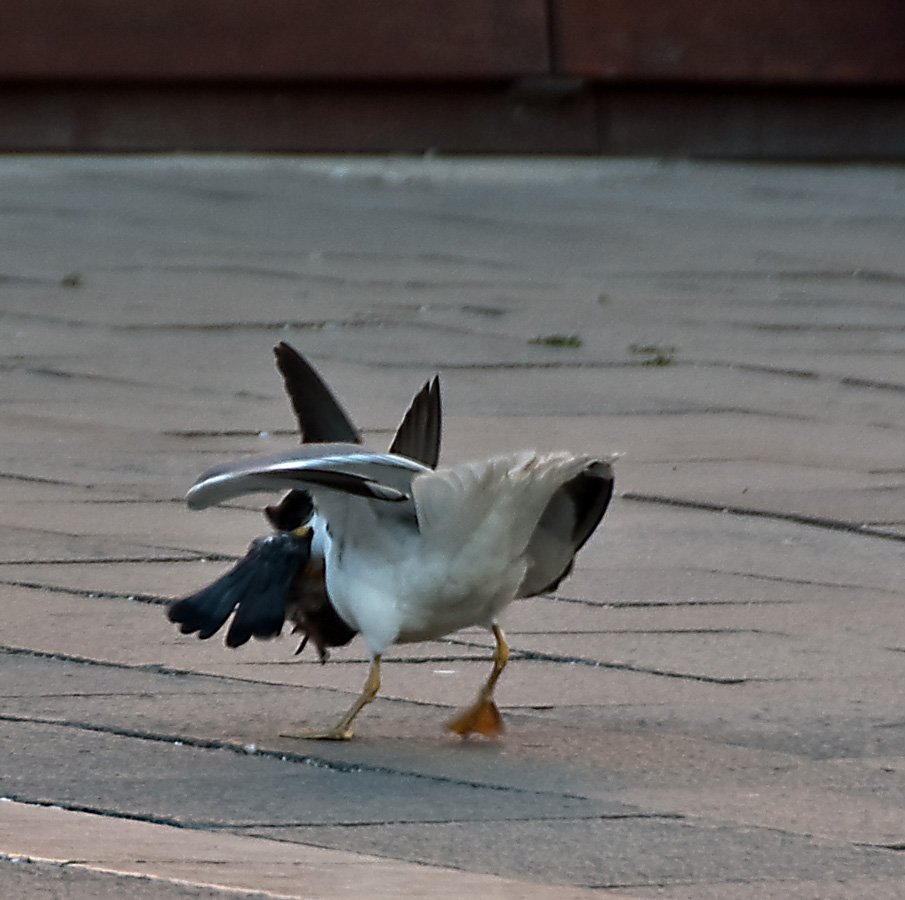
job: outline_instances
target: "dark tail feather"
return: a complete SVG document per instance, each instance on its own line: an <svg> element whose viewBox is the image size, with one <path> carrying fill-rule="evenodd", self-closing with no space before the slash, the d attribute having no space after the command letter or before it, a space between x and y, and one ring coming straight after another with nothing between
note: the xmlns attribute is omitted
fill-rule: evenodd
<svg viewBox="0 0 905 900"><path fill-rule="evenodd" d="M279 635L283 626L289 591L295 576L309 560L311 534L304 537L293 535L276 535L256 540L260 559L255 579L251 586L253 593L240 600L226 637L227 647L238 647L248 641L250 637L267 638Z"/></svg>
<svg viewBox="0 0 905 900"><path fill-rule="evenodd" d="M572 534L572 540L576 553L580 550L596 529L605 514L613 494L614 482L612 467L607 463L599 462L570 481L564 488L575 507L575 524Z"/></svg>
<svg viewBox="0 0 905 900"><path fill-rule="evenodd" d="M574 557L598 526L607 508L613 493L614 479L612 467L607 462L597 461L563 485L550 500L528 545L529 567L518 594L521 598L555 590L572 569Z"/></svg>
<svg viewBox="0 0 905 900"><path fill-rule="evenodd" d="M256 539L245 556L235 566L213 583L195 594L175 602L168 609L168 618L179 626L183 634L198 633L200 639L208 639L220 629L235 609L236 614L228 632L226 642L228 646L238 647L253 637L263 638L277 636L282 629L288 592L295 576L308 561L311 537L287 533Z"/></svg>
<svg viewBox="0 0 905 900"><path fill-rule="evenodd" d="M196 593L174 603L168 609L167 615L170 621L179 624L182 634L192 634L197 632L200 639L208 639L220 629L236 607L239 598L245 595L254 576L253 567L246 557L215 582Z"/></svg>
<svg viewBox="0 0 905 900"><path fill-rule="evenodd" d="M412 459L432 468L436 468L440 453L442 417L439 377L435 376L432 380L426 383L414 398L397 431L390 449L391 453Z"/></svg>

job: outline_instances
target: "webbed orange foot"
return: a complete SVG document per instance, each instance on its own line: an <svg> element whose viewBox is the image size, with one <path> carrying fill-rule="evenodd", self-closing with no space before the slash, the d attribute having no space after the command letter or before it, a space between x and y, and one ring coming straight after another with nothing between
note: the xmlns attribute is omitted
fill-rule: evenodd
<svg viewBox="0 0 905 900"><path fill-rule="evenodd" d="M474 733L480 734L486 737L496 737L504 731L502 717L496 703L491 699L479 699L475 704L458 716L446 723L447 727L452 731L464 737Z"/></svg>

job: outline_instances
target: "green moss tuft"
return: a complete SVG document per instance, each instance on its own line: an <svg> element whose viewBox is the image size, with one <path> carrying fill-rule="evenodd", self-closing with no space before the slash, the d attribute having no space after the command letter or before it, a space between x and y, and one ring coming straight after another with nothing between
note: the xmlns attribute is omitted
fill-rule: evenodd
<svg viewBox="0 0 905 900"><path fill-rule="evenodd" d="M642 365L659 366L666 366L671 364L677 349L675 346L662 346L651 344L641 345L632 343L628 348L630 352L639 355L643 355L649 358L642 361Z"/></svg>
<svg viewBox="0 0 905 900"><path fill-rule="evenodd" d="M84 283L83 276L78 272L74 271L66 275L61 279L60 284L65 287L72 288L76 288L81 287Z"/></svg>

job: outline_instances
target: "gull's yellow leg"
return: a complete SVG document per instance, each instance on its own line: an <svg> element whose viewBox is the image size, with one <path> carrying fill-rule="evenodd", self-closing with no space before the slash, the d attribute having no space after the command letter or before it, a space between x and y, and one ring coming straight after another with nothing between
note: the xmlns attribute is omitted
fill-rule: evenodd
<svg viewBox="0 0 905 900"><path fill-rule="evenodd" d="M280 737L286 737L313 740L324 740L343 741L351 739L353 735L351 724L360 711L376 697L380 686L380 654L372 657L367 679L360 695L341 719L331 729L324 731L305 731L282 733Z"/></svg>
<svg viewBox="0 0 905 900"><path fill-rule="evenodd" d="M496 736L503 731L502 717L496 704L493 699L493 692L496 684L508 661L510 652L501 628L494 623L492 630L496 643L493 659L493 668L487 681L480 690L476 701L461 714L447 723L449 729L465 737L472 733L479 733L489 737Z"/></svg>

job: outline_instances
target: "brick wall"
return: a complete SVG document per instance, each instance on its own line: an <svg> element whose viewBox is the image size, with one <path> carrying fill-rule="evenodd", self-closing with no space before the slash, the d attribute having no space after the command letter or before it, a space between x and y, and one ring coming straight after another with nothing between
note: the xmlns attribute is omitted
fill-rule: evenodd
<svg viewBox="0 0 905 900"><path fill-rule="evenodd" d="M0 150L136 150L205 149L313 151L652 153L731 156L897 156L905 153L905 4L888 0L669 0L313 0L5 0L0 6Z"/></svg>

